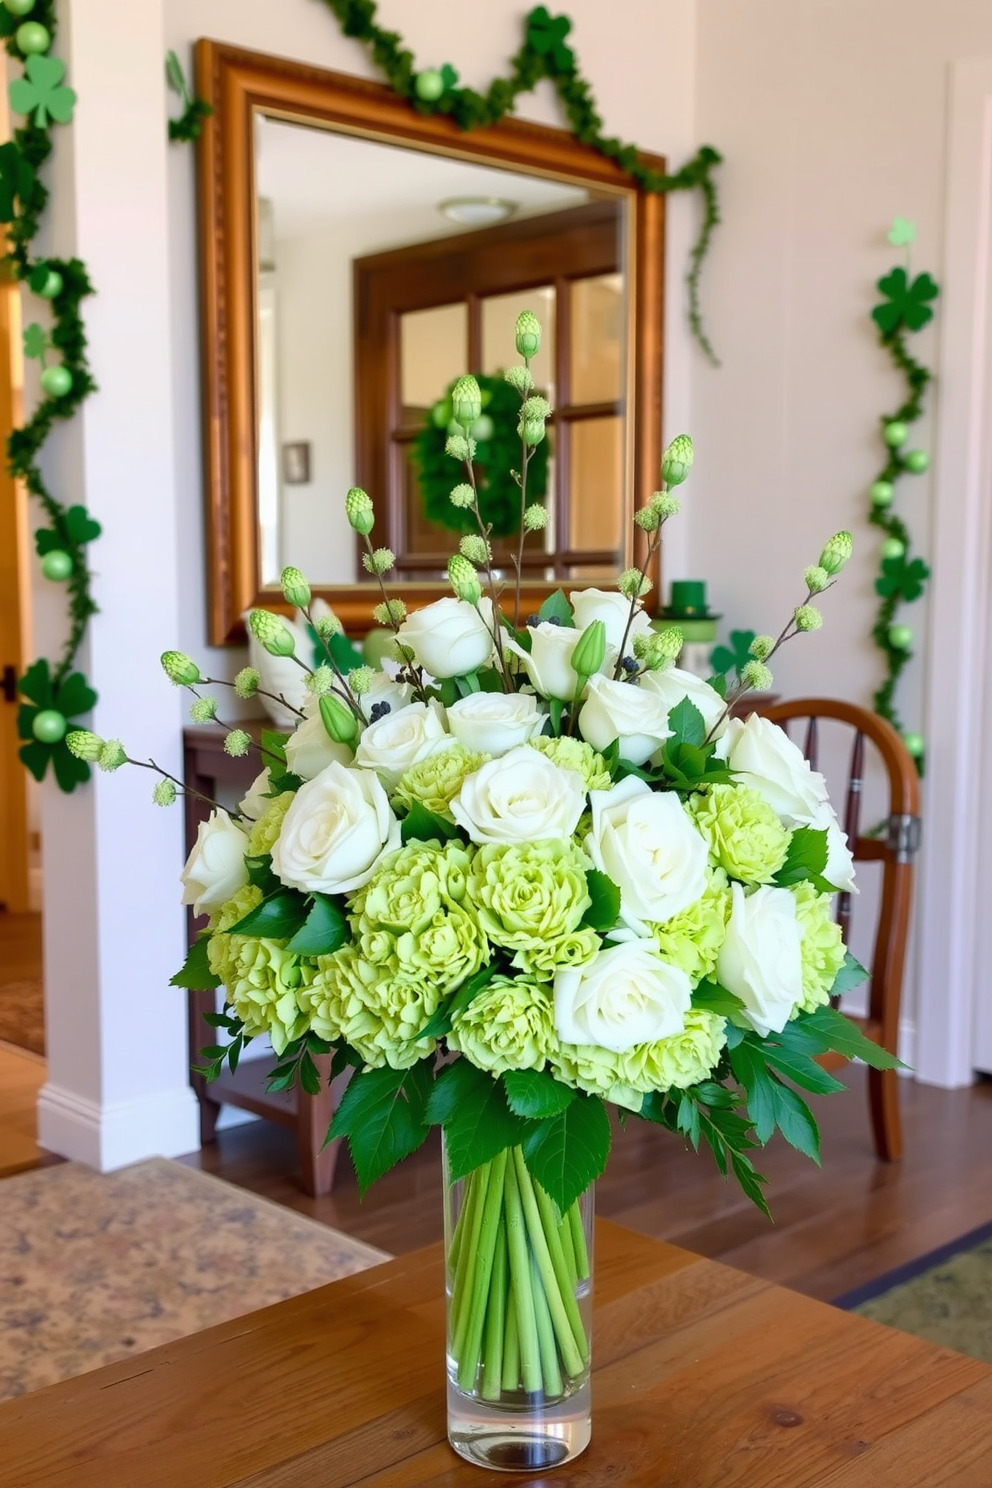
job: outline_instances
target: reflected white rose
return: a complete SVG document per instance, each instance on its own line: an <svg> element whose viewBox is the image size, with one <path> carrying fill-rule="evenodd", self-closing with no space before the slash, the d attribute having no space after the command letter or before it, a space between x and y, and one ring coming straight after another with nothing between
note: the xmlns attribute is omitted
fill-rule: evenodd
<svg viewBox="0 0 992 1488"><path fill-rule="evenodd" d="M595 867L610 877L621 891L620 921L639 935L647 936L649 923L663 923L698 900L706 888L707 846L674 792L653 792L646 782L630 776L607 791L591 791L592 827L584 845Z"/></svg>
<svg viewBox="0 0 992 1488"><path fill-rule="evenodd" d="M586 699L578 715L578 728L583 738L597 749L604 750L615 740L619 741L620 758L634 765L642 765L672 733L667 724L668 708L662 699L632 683L615 681L602 676L595 676L590 679Z"/></svg>
<svg viewBox="0 0 992 1488"><path fill-rule="evenodd" d="M790 740L783 729L753 711L746 720L730 719L725 738L726 759L731 768L739 774L742 783L755 789L765 798L780 817L796 823L808 821L829 798L823 775L813 771L796 744Z"/></svg>
<svg viewBox="0 0 992 1488"><path fill-rule="evenodd" d="M181 874L183 887L182 904L193 906L197 915L214 913L249 881L245 858L248 837L224 810L217 808L211 814L208 820L199 824L196 841Z"/></svg>
<svg viewBox="0 0 992 1488"><path fill-rule="evenodd" d="M440 679L466 675L484 666L490 659L493 649L491 629L493 615L491 600L483 598L477 608L466 601L451 597L445 597L410 614L398 629L398 640L412 649L419 665L434 677Z"/></svg>
<svg viewBox="0 0 992 1488"><path fill-rule="evenodd" d="M569 839L587 802L584 781L575 771L562 769L528 745L522 745L487 763L466 778L457 796L451 802L452 815L474 843L516 844L549 839Z"/></svg>
<svg viewBox="0 0 992 1488"><path fill-rule="evenodd" d="M522 693L509 694L480 692L460 699L447 709L448 728L456 740L469 750L498 757L540 735L547 715L540 710L535 696Z"/></svg>
<svg viewBox="0 0 992 1488"><path fill-rule="evenodd" d="M554 1012L557 1035L565 1043L595 1045L620 1053L636 1045L668 1038L682 1032L691 1001L691 984L685 972L665 961L644 941L634 941L603 949L586 965L558 969L554 983Z"/></svg>
<svg viewBox="0 0 992 1488"><path fill-rule="evenodd" d="M748 896L740 884L732 883L732 913L717 961L716 972L719 983L742 1000L746 1019L762 1037L782 1030L802 995L801 927L797 918L794 898L788 889L763 885Z"/></svg>
<svg viewBox="0 0 992 1488"><path fill-rule="evenodd" d="M707 682L690 672L674 667L670 669L646 672L640 679L641 688L661 698L669 712L686 698L700 711L707 734L716 726L725 709L724 700ZM720 730L721 735L725 727L725 723Z"/></svg>
<svg viewBox="0 0 992 1488"><path fill-rule="evenodd" d="M581 630L545 621L529 628L532 649L529 654L508 636L504 638L504 647L521 659L532 684L543 696L568 701L573 699L579 681L570 660L582 634ZM612 672L616 664L617 652L615 647L608 644L600 673Z"/></svg>
<svg viewBox="0 0 992 1488"><path fill-rule="evenodd" d="M285 748L288 769L306 782L311 780L331 763L351 764L353 757L351 746L334 742L328 735L320 716L318 698L311 698L304 708L305 718L287 741Z"/></svg>
<svg viewBox="0 0 992 1488"><path fill-rule="evenodd" d="M388 789L394 789L405 771L439 749L449 747L452 741L445 728L443 708L435 699L428 703L415 702L368 725L362 734L355 755L356 764L377 772Z"/></svg>
<svg viewBox="0 0 992 1488"><path fill-rule="evenodd" d="M261 817L272 803L269 795L271 778L269 770L267 766L255 779L238 805L238 810L241 816L256 821Z"/></svg>
<svg viewBox="0 0 992 1488"><path fill-rule="evenodd" d="M372 708L378 703L387 703L391 713L396 713L410 704L412 700L413 690L409 683L398 681L383 671L375 673L368 690L357 700L366 722L370 719Z"/></svg>
<svg viewBox="0 0 992 1488"><path fill-rule="evenodd" d="M573 608L575 624L579 630L585 629L597 619L604 622L607 643L617 655L626 631L627 637L625 654L632 655L632 639L635 634L648 632L651 628L649 618L643 611L639 602L628 633L626 629L630 611L630 599L616 591L603 591L597 588L588 588L583 590L569 592L569 598Z"/></svg>
<svg viewBox="0 0 992 1488"><path fill-rule="evenodd" d="M272 869L283 883L304 892L347 893L363 886L371 877L380 858L401 846L400 824L390 808L386 793L374 772L333 763L298 790L284 818L278 839L272 849Z"/></svg>

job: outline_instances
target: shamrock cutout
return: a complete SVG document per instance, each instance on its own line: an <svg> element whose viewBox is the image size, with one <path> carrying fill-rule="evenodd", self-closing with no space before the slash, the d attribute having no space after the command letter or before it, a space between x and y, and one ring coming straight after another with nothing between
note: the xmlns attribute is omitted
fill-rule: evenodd
<svg viewBox="0 0 992 1488"><path fill-rule="evenodd" d="M539 5L527 16L527 40L533 50L550 61L557 71L572 71L575 65L574 53L563 42L571 28L571 22L567 16L552 17L545 6Z"/></svg>
<svg viewBox="0 0 992 1488"><path fill-rule="evenodd" d="M9 141L0 146L0 222L14 221L16 202L25 200L34 186L35 172L14 141Z"/></svg>
<svg viewBox="0 0 992 1488"><path fill-rule="evenodd" d="M10 83L9 94L11 106L16 113L33 116L33 122L39 128L46 128L50 117L59 123L68 123L71 119L76 99L75 91L61 83L66 71L63 60L48 55L31 54L25 62L25 76Z"/></svg>
<svg viewBox="0 0 992 1488"><path fill-rule="evenodd" d="M63 739L54 744L41 742L34 737L33 722L40 711L55 710L68 721L90 712L97 702L97 696L81 673L73 673L56 686L50 674L48 661L40 657L19 680L19 691L29 701L18 709L18 736L27 741L19 750L19 757L34 777L41 782L51 762L59 787L68 794L90 778L90 765L71 754Z"/></svg>
<svg viewBox="0 0 992 1488"><path fill-rule="evenodd" d="M25 358L43 361L46 353L51 345L49 335L39 323L35 322L28 325L23 332L23 349Z"/></svg>
<svg viewBox="0 0 992 1488"><path fill-rule="evenodd" d="M729 645L717 645L711 653L709 661L715 675L724 676L733 669L739 676L744 666L751 660L750 648L756 633L752 630L734 630L730 632Z"/></svg>
<svg viewBox="0 0 992 1488"><path fill-rule="evenodd" d="M937 284L927 272L910 281L905 268L897 267L876 283L879 291L887 297L887 303L878 304L870 313L884 335L895 333L903 323L909 330L920 330L934 315L927 302L936 298L939 292Z"/></svg>
<svg viewBox="0 0 992 1488"><path fill-rule="evenodd" d="M895 247L908 246L914 242L916 237L916 227L914 223L902 217L896 216L893 221L892 226L887 235L887 241Z"/></svg>
<svg viewBox="0 0 992 1488"><path fill-rule="evenodd" d="M926 581L930 573L928 566L922 559L916 558L907 564L904 556L884 560L882 564L882 574L875 582L875 590L881 596L887 598L898 594L906 603L918 599L923 592Z"/></svg>
<svg viewBox="0 0 992 1488"><path fill-rule="evenodd" d="M78 505L70 508L63 514L54 527L37 529L34 535L36 551L41 558L50 552L70 547L79 547L98 538L102 530L100 524L90 517L85 507Z"/></svg>
<svg viewBox="0 0 992 1488"><path fill-rule="evenodd" d="M440 73L444 87L445 92L449 91L456 86L459 78L459 72L449 63L444 63L440 69Z"/></svg>

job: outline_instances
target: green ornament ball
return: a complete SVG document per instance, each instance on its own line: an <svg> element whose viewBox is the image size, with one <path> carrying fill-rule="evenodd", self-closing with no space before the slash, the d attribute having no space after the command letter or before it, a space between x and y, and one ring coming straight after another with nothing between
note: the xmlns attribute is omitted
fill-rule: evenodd
<svg viewBox="0 0 992 1488"><path fill-rule="evenodd" d="M27 16L35 8L36 0L3 0L5 9L13 16L18 17Z"/></svg>
<svg viewBox="0 0 992 1488"><path fill-rule="evenodd" d="M880 507L885 507L892 503L894 495L894 487L891 482L884 480L878 480L870 487L870 497L873 505Z"/></svg>
<svg viewBox="0 0 992 1488"><path fill-rule="evenodd" d="M63 277L57 270L49 270L44 285L36 291L40 297L51 300L55 298L61 291L63 287Z"/></svg>
<svg viewBox="0 0 992 1488"><path fill-rule="evenodd" d="M417 74L415 81L415 89L416 95L422 102L436 102L442 95L444 91L444 80L440 71L433 69L427 69Z"/></svg>
<svg viewBox="0 0 992 1488"><path fill-rule="evenodd" d="M925 742L921 734L912 731L904 735L903 741L908 752L912 757L918 759L923 755L925 748Z"/></svg>
<svg viewBox="0 0 992 1488"><path fill-rule="evenodd" d="M49 397L62 397L69 393L72 387L72 374L62 365L54 365L46 368L42 373L40 380L42 389Z"/></svg>
<svg viewBox="0 0 992 1488"><path fill-rule="evenodd" d="M64 738L67 730L67 720L60 712L54 709L39 710L32 722L32 733L39 742L50 744L56 744Z"/></svg>
<svg viewBox="0 0 992 1488"><path fill-rule="evenodd" d="M882 560L890 560L897 559L903 556L906 550L905 545L900 539L892 537L885 540L881 545L880 552Z"/></svg>
<svg viewBox="0 0 992 1488"><path fill-rule="evenodd" d="M41 570L46 579L56 582L62 582L69 578L74 568L72 556L64 550L52 550L44 555L41 561Z"/></svg>
<svg viewBox="0 0 992 1488"><path fill-rule="evenodd" d="M51 35L45 26L38 22L26 21L17 29L15 38L18 47L22 54L26 56L46 53L51 45Z"/></svg>
<svg viewBox="0 0 992 1488"><path fill-rule="evenodd" d="M884 427L883 436L886 444L891 448L896 448L902 445L908 437L909 430L907 424L900 420L894 420L887 423Z"/></svg>
<svg viewBox="0 0 992 1488"><path fill-rule="evenodd" d="M916 449L908 452L904 458L905 467L912 473L920 474L926 471L929 465L929 456L925 450Z"/></svg>
<svg viewBox="0 0 992 1488"><path fill-rule="evenodd" d="M891 627L888 632L889 643L896 650L904 651L909 649L913 641L913 631L909 625L899 624Z"/></svg>

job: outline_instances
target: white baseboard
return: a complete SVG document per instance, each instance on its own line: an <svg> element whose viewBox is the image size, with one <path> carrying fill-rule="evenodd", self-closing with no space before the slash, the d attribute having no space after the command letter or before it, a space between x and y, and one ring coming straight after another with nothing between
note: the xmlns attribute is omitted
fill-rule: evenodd
<svg viewBox="0 0 992 1488"><path fill-rule="evenodd" d="M47 1082L42 1088L38 1102L38 1144L59 1155L106 1172L152 1156L175 1157L200 1149L198 1109L194 1094L190 1088L167 1091L140 1099L103 1106Z"/></svg>

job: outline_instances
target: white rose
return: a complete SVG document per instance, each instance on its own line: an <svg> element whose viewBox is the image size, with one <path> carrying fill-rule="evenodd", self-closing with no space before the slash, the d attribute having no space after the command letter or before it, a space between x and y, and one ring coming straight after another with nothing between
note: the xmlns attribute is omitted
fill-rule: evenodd
<svg viewBox="0 0 992 1488"><path fill-rule="evenodd" d="M587 802L584 781L577 772L561 768L541 753L525 745L514 748L502 756L487 763L466 778L451 805L452 814L474 843L516 844L547 839L569 839Z"/></svg>
<svg viewBox="0 0 992 1488"><path fill-rule="evenodd" d="M529 654L509 637L504 637L504 646L520 658L534 687L546 697L570 701L574 696L579 681L571 663L571 658L583 631L545 621L529 628L532 649ZM612 672L616 663L617 649L608 643L601 672Z"/></svg>
<svg viewBox="0 0 992 1488"><path fill-rule="evenodd" d="M744 1016L761 1037L783 1030L802 994L801 928L797 918L794 898L788 889L763 885L748 896L740 884L732 883L732 910L724 941L718 956L716 971L719 982L744 1003Z"/></svg>
<svg viewBox="0 0 992 1488"><path fill-rule="evenodd" d="M368 689L358 700L359 706L366 720L369 720L373 706L378 703L387 703L391 713L396 713L410 704L412 697L412 688L409 683L396 680L383 671L376 672Z"/></svg>
<svg viewBox="0 0 992 1488"><path fill-rule="evenodd" d="M183 886L182 904L192 904L197 915L214 913L249 881L245 859L247 836L223 809L217 808L211 814L208 820L199 824L196 841L181 874Z"/></svg>
<svg viewBox="0 0 992 1488"><path fill-rule="evenodd" d="M313 698L304 707L305 718L287 741L285 748L288 769L306 782L311 780L332 763L351 764L354 752L348 745L337 743L329 737L320 716L318 699Z"/></svg>
<svg viewBox="0 0 992 1488"><path fill-rule="evenodd" d="M280 833L272 851L273 870L283 883L305 892L348 893L363 886L371 877L380 858L401 846L400 825L389 805L385 791L375 773L334 763L298 790L284 818Z"/></svg>
<svg viewBox="0 0 992 1488"><path fill-rule="evenodd" d="M607 791L591 791L592 827L584 846L595 867L609 876L621 891L620 920L639 935L648 935L648 923L663 923L699 900L706 887L707 846L674 792L653 792L646 782L630 776Z"/></svg>
<svg viewBox="0 0 992 1488"><path fill-rule="evenodd" d="M753 711L745 721L730 719L726 736L726 758L731 768L739 774L742 783L757 790L780 817L797 822L808 821L829 798L823 776L813 771L796 744L790 740L783 729Z"/></svg>
<svg viewBox="0 0 992 1488"><path fill-rule="evenodd" d="M848 844L848 840L831 805L825 801L818 811L799 825L808 825L814 829L827 831L827 861L822 876L838 890L857 893L854 860Z"/></svg>
<svg viewBox="0 0 992 1488"><path fill-rule="evenodd" d="M491 600L481 599L478 609L468 602L447 596L410 614L399 628L397 639L412 649L419 665L436 678L443 679L466 675L477 670L489 661L493 648L491 628L493 615Z"/></svg>
<svg viewBox="0 0 992 1488"><path fill-rule="evenodd" d="M377 771L387 788L394 789L404 772L439 749L449 747L452 741L445 729L443 709L435 699L428 703L416 702L367 726L362 734L356 751L355 760L358 765Z"/></svg>
<svg viewBox="0 0 992 1488"><path fill-rule="evenodd" d="M640 679L642 689L660 697L669 712L686 698L700 711L707 734L716 726L725 709L725 702L709 683L689 672L678 668L646 672Z"/></svg>
<svg viewBox="0 0 992 1488"><path fill-rule="evenodd" d="M252 821L257 821L265 812L272 803L269 793L271 789L271 778L270 771L267 766L255 779L238 805L238 812Z"/></svg>
<svg viewBox="0 0 992 1488"><path fill-rule="evenodd" d="M615 740L619 741L620 758L634 765L642 765L671 734L668 724L668 707L657 695L643 690L634 683L614 681L598 675L590 678L586 700L578 715L578 727L582 737L596 749L603 751Z"/></svg>
<svg viewBox="0 0 992 1488"><path fill-rule="evenodd" d="M628 633L626 629L630 610L630 599L616 591L605 591L595 588L581 590L570 592L569 598L573 608L575 624L580 631L586 628L596 620L602 620L605 628L607 644L613 647L616 656L627 632L626 654L632 654L632 639L635 634L650 631L651 626L639 603Z"/></svg>
<svg viewBox="0 0 992 1488"><path fill-rule="evenodd" d="M602 950L583 966L559 968L554 979L554 1012L557 1035L564 1043L594 1045L620 1053L638 1044L650 1043L682 1033L691 1001L691 984L685 972L666 962L644 941L633 941Z"/></svg>
<svg viewBox="0 0 992 1488"><path fill-rule="evenodd" d="M447 709L448 726L452 735L468 750L499 756L539 735L543 727L546 715L539 710L537 700L532 694L508 694L479 692L460 699Z"/></svg>

